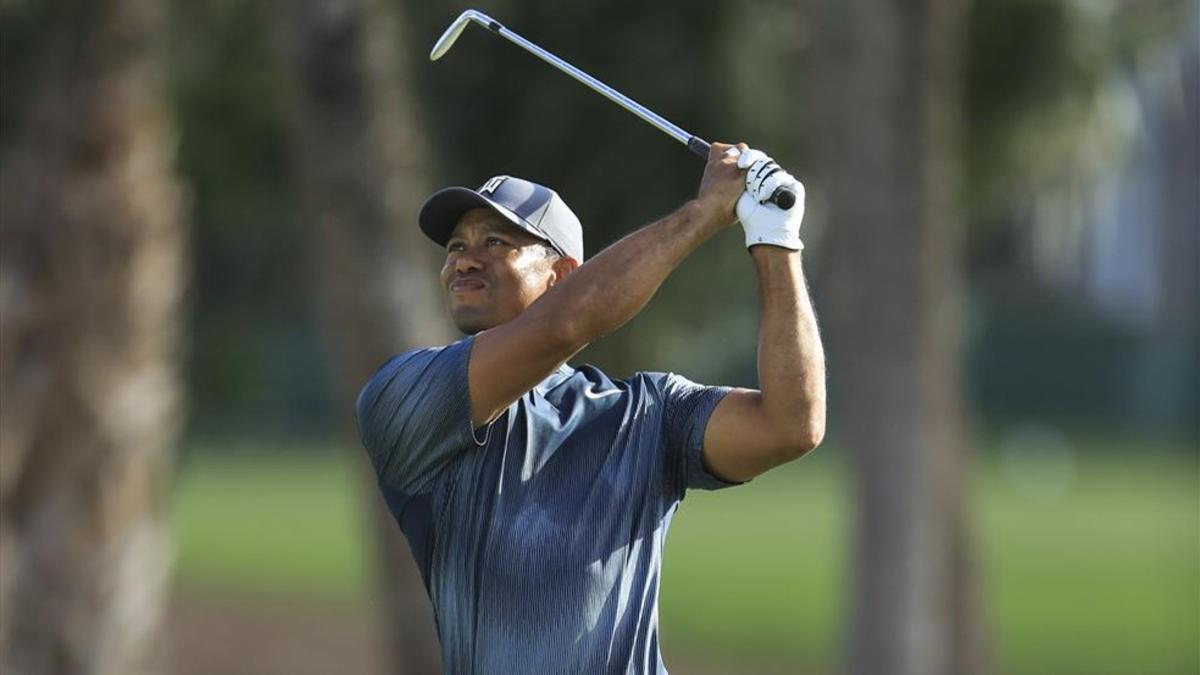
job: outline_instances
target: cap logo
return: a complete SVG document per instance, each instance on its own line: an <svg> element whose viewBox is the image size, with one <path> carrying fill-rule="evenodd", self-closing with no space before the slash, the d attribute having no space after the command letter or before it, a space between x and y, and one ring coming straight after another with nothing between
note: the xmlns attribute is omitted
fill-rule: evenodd
<svg viewBox="0 0 1200 675"><path fill-rule="evenodd" d="M490 179L479 190L480 193L493 194L504 181L508 177L504 176L498 176Z"/></svg>

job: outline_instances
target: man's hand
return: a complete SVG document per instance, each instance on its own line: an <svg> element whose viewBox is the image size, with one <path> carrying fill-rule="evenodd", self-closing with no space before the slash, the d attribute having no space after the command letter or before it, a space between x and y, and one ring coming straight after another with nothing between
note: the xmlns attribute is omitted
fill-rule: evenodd
<svg viewBox="0 0 1200 675"><path fill-rule="evenodd" d="M738 156L731 156L726 154L730 148L736 148L741 154L750 150L745 143L740 143L735 146L721 143L711 143L709 155L701 183L696 203L701 206L706 217L710 218L716 229L722 229L736 222L735 205L746 187L744 167L739 167Z"/></svg>
<svg viewBox="0 0 1200 675"><path fill-rule="evenodd" d="M746 150L738 158L738 166L748 170L745 179L746 188L737 201L736 213L744 228L747 248L757 245L772 245L794 250L801 250L803 245L799 237L799 229L803 218L805 193L803 185L767 156L756 150ZM767 201L780 186L790 186L796 194L796 201L791 209L783 210Z"/></svg>

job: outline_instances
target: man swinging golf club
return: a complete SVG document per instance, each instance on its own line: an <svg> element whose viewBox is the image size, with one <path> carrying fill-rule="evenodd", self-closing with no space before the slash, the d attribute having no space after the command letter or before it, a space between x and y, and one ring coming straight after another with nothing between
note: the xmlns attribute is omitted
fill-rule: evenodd
<svg viewBox="0 0 1200 675"><path fill-rule="evenodd" d="M448 345L406 352L387 361L361 392L357 406L361 436L378 475L380 489L412 548L434 610L446 673L666 673L658 645L658 595L661 562L669 523L688 488L715 489L745 483L759 474L801 456L822 441L825 406L823 355L801 268L803 187L761 152L717 143L710 150L698 195L671 214L614 243L585 264L581 224L555 191L520 178L497 176L476 190L453 186L433 194L420 210L419 227L447 251L441 278L451 316L466 338ZM644 307L667 276L701 243L739 219L758 274L762 308L758 354L759 390L699 385L673 373L640 372L626 380L614 380L593 366L570 367L565 362L591 342L621 327ZM799 199L785 212L767 200L780 185L788 185Z"/></svg>

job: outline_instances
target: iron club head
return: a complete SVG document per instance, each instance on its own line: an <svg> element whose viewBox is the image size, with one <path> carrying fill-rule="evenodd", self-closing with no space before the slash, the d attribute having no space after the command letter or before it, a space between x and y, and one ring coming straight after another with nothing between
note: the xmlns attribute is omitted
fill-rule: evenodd
<svg viewBox="0 0 1200 675"><path fill-rule="evenodd" d="M496 23L493 19L482 13L475 10L466 10L455 19L436 42L430 54L430 60L435 61L439 59L450 49L466 27L471 21L475 21L486 27Z"/></svg>

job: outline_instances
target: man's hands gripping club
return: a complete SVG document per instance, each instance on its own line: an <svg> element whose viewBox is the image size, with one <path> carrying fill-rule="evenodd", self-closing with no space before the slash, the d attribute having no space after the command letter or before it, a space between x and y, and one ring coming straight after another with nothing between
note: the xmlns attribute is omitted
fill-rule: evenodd
<svg viewBox="0 0 1200 675"><path fill-rule="evenodd" d="M757 150L745 150L737 158L739 168L746 169L746 189L738 199L736 211L745 231L747 248L761 244L777 246L793 250L800 250L804 247L798 235L805 208L805 194L803 185L769 157ZM768 201L778 187L785 185L791 186L796 195L796 200L791 209L783 210Z"/></svg>
<svg viewBox="0 0 1200 675"><path fill-rule="evenodd" d="M734 216L743 224L747 248L758 245L771 245L794 250L804 248L798 234L804 211L804 189L802 184L761 151L749 149L744 143L736 146L714 143L711 148L707 166L701 184L698 201L711 209L722 227L732 224ZM796 201L792 208L785 211L767 201L778 187L790 184L796 194Z"/></svg>

